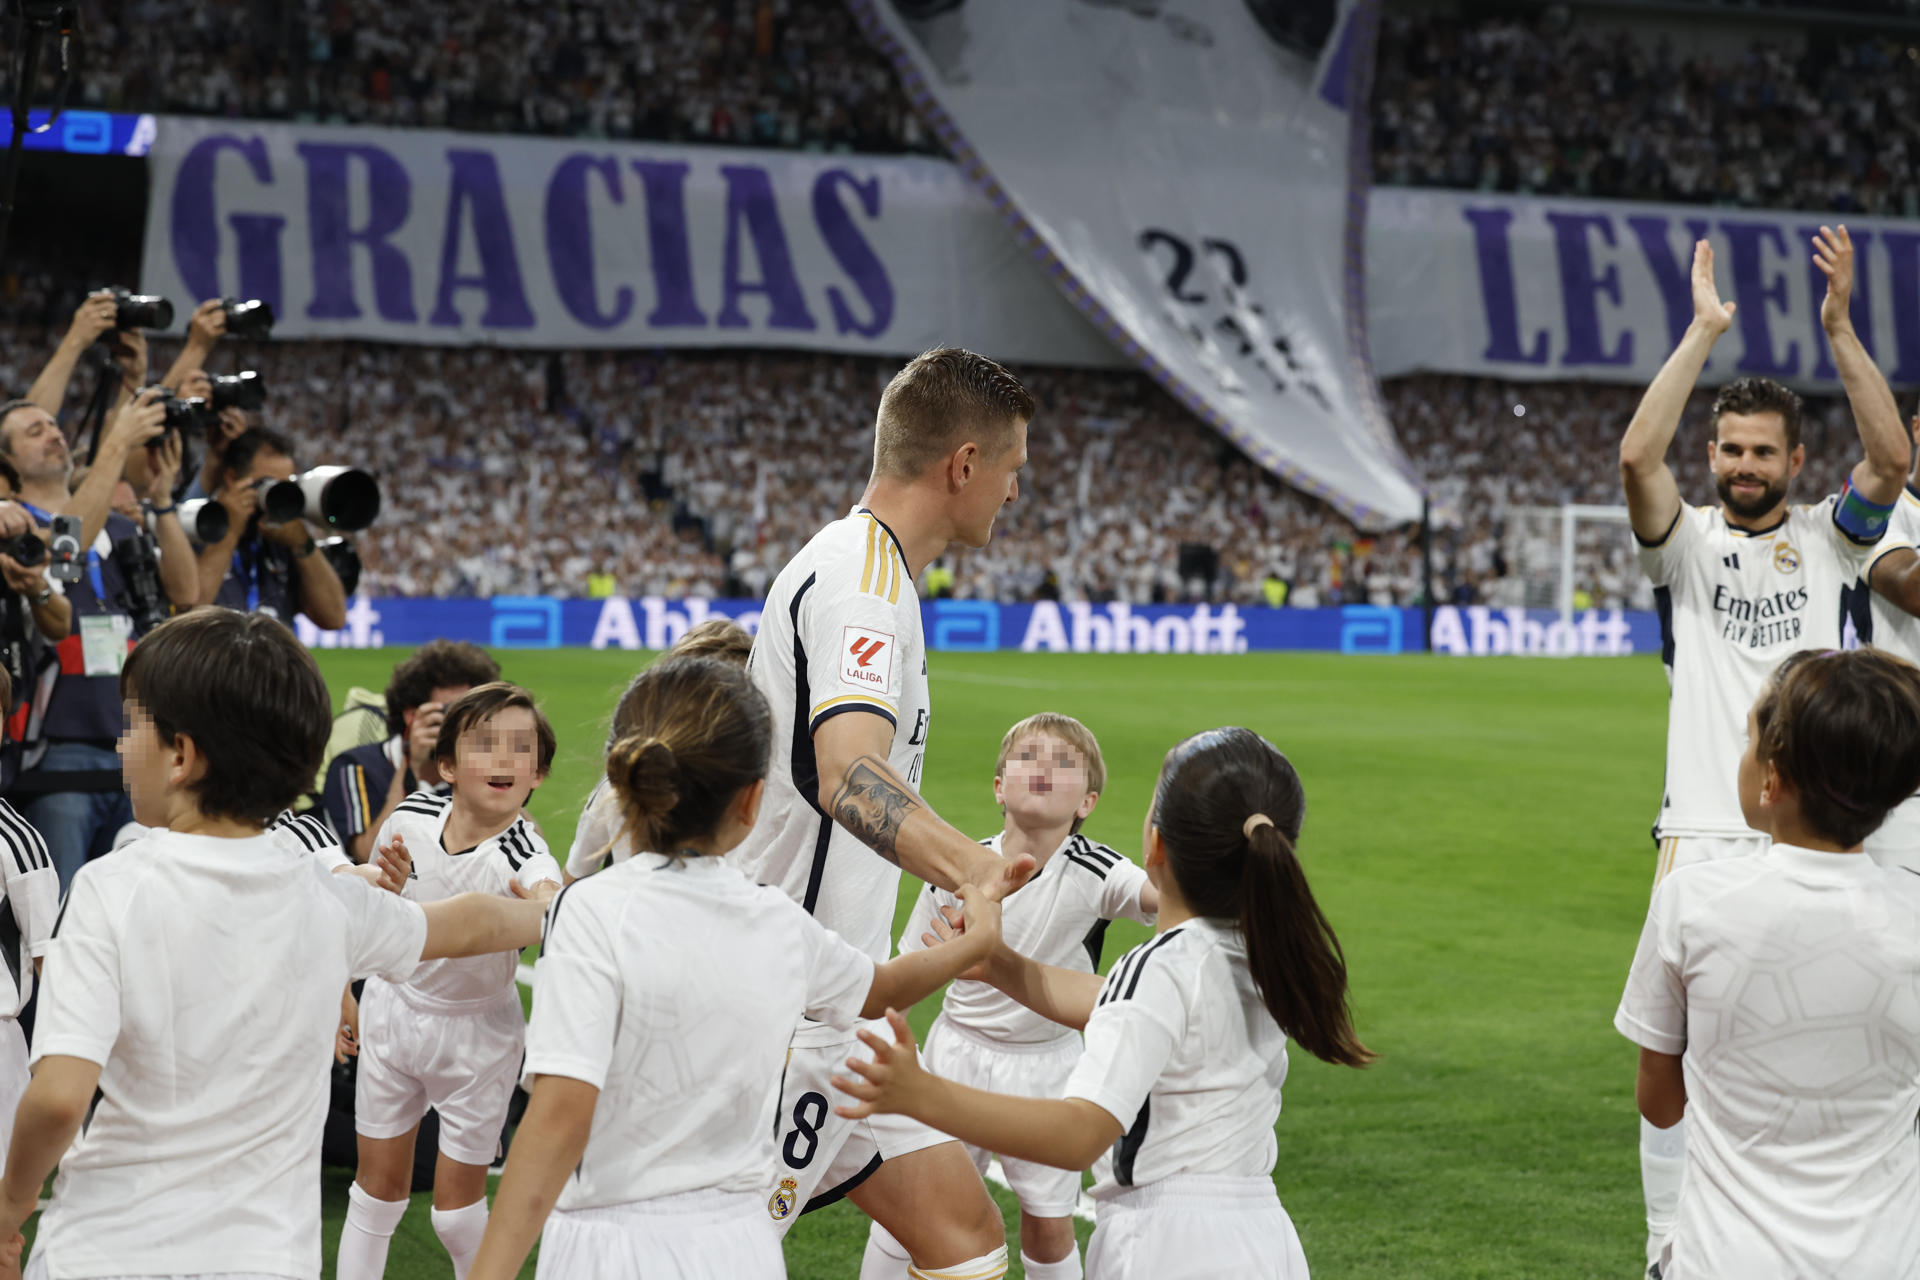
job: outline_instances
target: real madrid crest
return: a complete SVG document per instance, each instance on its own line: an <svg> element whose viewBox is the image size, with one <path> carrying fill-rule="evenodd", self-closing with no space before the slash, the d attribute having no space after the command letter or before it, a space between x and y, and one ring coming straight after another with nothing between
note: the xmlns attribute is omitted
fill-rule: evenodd
<svg viewBox="0 0 1920 1280"><path fill-rule="evenodd" d="M1790 543L1782 540L1775 547L1773 554L1773 561L1775 569L1784 574L1791 574L1797 572L1800 566L1800 560L1797 552Z"/></svg>
<svg viewBox="0 0 1920 1280"><path fill-rule="evenodd" d="M768 1205L769 1212L774 1221L783 1221L794 1213L797 1207L797 1181L792 1178L782 1178L777 1191L769 1198Z"/></svg>

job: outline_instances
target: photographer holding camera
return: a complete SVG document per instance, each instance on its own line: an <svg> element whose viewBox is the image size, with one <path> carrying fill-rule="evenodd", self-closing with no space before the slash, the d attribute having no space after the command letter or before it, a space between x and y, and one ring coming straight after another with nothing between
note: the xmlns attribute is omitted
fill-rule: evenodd
<svg viewBox="0 0 1920 1280"><path fill-rule="evenodd" d="M19 476L11 464L0 459L0 555L0 580L25 603L38 633L48 641L59 642L71 632L72 606L65 596L47 577L47 547L31 515L19 503L21 488ZM15 678L14 685L25 697L30 696L30 687L21 681L25 672L7 664ZM13 640L9 625L0 621L0 646Z"/></svg>
<svg viewBox="0 0 1920 1280"><path fill-rule="evenodd" d="M209 498L218 487L223 456L230 441L248 429L247 409L258 409L263 391L257 389L249 404L236 395L233 403L221 403L227 397L216 395L216 379L204 368L216 344L229 330L230 301L223 299L210 299L201 303L190 318L186 341L161 383L182 397L207 400L215 415L205 422L205 453L182 500ZM256 322L241 336L264 337L267 331ZM233 386L249 374L218 380ZM247 303L243 307L264 309L264 303ZM266 310L267 328L271 322L271 311Z"/></svg>
<svg viewBox="0 0 1920 1280"><path fill-rule="evenodd" d="M84 353L111 334L114 357L122 369L121 383L112 407L119 411L143 383L147 365L146 335L128 321L158 319L158 313L138 314L138 308L123 308L122 302L134 300L123 291L100 290L88 295L76 310L67 332L23 399L58 417L62 409L74 371ZM171 307L164 308L170 324Z"/></svg>
<svg viewBox="0 0 1920 1280"><path fill-rule="evenodd" d="M198 559L199 601L244 611L268 613L291 626L294 615L304 613L320 630L337 630L347 624L346 592L339 575L300 514L274 523L260 504L273 483L293 480L296 469L290 440L266 428L251 428L227 443L218 471L219 486L215 498L229 516L227 536L203 546Z"/></svg>
<svg viewBox="0 0 1920 1280"><path fill-rule="evenodd" d="M24 400L0 404L0 459L12 465L20 480L18 501L52 551L52 563L69 574L65 591L74 630L57 643L58 673L12 792L33 824L44 832L64 889L87 858L107 852L118 829L132 819L114 746L123 724L118 675L131 644L175 606L187 608L195 602L197 583L193 553L173 507L171 490L181 462L178 432L168 432L161 391L144 390L114 416L80 488L69 492L74 467L71 446L45 406ZM132 520L111 511L112 496L136 450L143 452L156 527L153 537ZM76 525L70 532L54 533L55 519Z"/></svg>

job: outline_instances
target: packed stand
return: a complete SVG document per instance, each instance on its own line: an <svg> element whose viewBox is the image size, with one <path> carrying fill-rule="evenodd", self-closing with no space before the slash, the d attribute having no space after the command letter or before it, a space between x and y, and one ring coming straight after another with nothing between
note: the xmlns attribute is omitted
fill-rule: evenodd
<svg viewBox="0 0 1920 1280"><path fill-rule="evenodd" d="M1757 41L1737 60L1687 56L1620 31L1556 23L1399 12L1386 17L1379 44L1373 118L1374 180L1383 184L1849 212L1920 217L1919 68L1907 41L1879 35L1849 35L1829 45L1809 40L1804 53Z"/></svg>
<svg viewBox="0 0 1920 1280"><path fill-rule="evenodd" d="M82 5L84 58L71 100L90 108L413 127L862 152L922 152L934 148L883 58L871 49L840 0L742 0L719 4L672 0L545 4L530 0L392 5L368 0L306 0L296 5L225 5L203 0L89 0Z"/></svg>

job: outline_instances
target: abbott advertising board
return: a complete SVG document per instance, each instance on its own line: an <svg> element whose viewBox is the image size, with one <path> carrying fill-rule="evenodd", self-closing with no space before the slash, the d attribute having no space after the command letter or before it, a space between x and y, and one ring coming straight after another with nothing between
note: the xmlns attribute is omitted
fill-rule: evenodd
<svg viewBox="0 0 1920 1280"><path fill-rule="evenodd" d="M1223 654L1304 649L1360 655L1417 652L1426 648L1426 614L1418 609L1367 606L1315 609L1241 608L1235 605L1147 606L938 600L922 603L928 648L944 652L1177 653ZM322 633L302 617L295 621L302 642L316 648L371 648L419 645L436 638L464 640L494 648L666 649L690 627L710 617L729 617L753 632L759 625L760 601L613 597L602 600L519 597L437 599L356 597L350 604L346 628ZM1587 611L1565 620L1552 611L1446 606L1433 610L1431 646L1435 653L1463 656L1619 656L1660 651L1661 638L1656 615L1647 612Z"/></svg>

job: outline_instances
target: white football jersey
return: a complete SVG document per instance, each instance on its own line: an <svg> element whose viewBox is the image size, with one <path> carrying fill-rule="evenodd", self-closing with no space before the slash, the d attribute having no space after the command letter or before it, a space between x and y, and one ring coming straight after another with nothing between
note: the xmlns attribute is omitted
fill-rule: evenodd
<svg viewBox="0 0 1920 1280"><path fill-rule="evenodd" d="M1069 836L1032 879L1002 905L1002 934L1010 949L1040 963L1087 973L1095 972L1107 923L1120 917L1151 925L1156 917L1142 912L1139 895L1148 882L1145 870L1116 851L1077 834ZM1075 1032L1035 1013L985 982L956 981L949 987L942 1007L946 1019L992 1041L1013 1044L1043 1044L1076 1036ZM959 905L958 895L929 885L919 896L899 944L900 953L921 949L936 910ZM981 843L999 853L1003 836L997 835Z"/></svg>
<svg viewBox="0 0 1920 1280"><path fill-rule="evenodd" d="M1880 867L1865 855L1823 853L1777 844L1758 857L1715 860L1677 868L1657 886L1615 1023L1625 1037L1654 1052L1683 1056L1687 1166L1673 1239L1674 1276L1913 1276L1920 1263L1920 1145L1914 1130L1920 1107L1920 874Z"/></svg>
<svg viewBox="0 0 1920 1280"><path fill-rule="evenodd" d="M827 719L850 711L878 715L893 726L889 763L910 785L919 788L929 725L930 707L919 601L898 541L872 513L860 509L819 532L781 573L769 591L747 670L772 707L774 748L763 806L756 827L727 858L754 882L778 886L818 920L878 962L889 956L900 870L832 820L819 804L820 783L811 734Z"/></svg>
<svg viewBox="0 0 1920 1280"><path fill-rule="evenodd" d="M1099 1199L1178 1175L1271 1176L1277 1156L1276 1126L1288 1064L1285 1035L1266 1010L1247 966L1245 943L1232 923L1198 918L1162 933L1122 957L1109 973L1085 1029L1085 1049L1063 1093L1095 1103L1125 1126L1122 1136L1096 1164L1092 1197Z"/></svg>
<svg viewBox="0 0 1920 1280"><path fill-rule="evenodd" d="M792 1027L804 1013L846 1030L857 1020L874 980L874 961L823 928L775 888L754 885L719 858L673 859L647 853L568 886L550 906L535 974L535 998L523 1073L576 1078L600 1089L584 1154L557 1200L560 1211L633 1203L700 1189L747 1191L761 1189Z"/></svg>
<svg viewBox="0 0 1920 1280"><path fill-rule="evenodd" d="M0 873L0 882L4 882L5 911L0 911L0 955L4 955L10 986L0 998L0 1018L16 1017L32 995L34 982L33 961L48 950L61 899L58 877L42 837L8 802L0 800Z"/></svg>
<svg viewBox="0 0 1920 1280"><path fill-rule="evenodd" d="M1854 647L1861 628L1871 628L1862 579L1875 545L1857 543L1834 524L1834 497L1812 505L1794 505L1772 529L1752 533L1728 524L1718 507L1683 507L1663 540L1638 548L1642 567L1653 584L1662 627L1663 657L1671 685L1664 797L1655 828L1655 836L1750 836L1735 788L1737 764L1744 746L1746 717L1769 674L1793 652Z"/></svg>
<svg viewBox="0 0 1920 1280"><path fill-rule="evenodd" d="M330 872L355 866L331 827L315 814L297 814L289 810L284 812L269 825L266 833L283 847L308 854Z"/></svg>
<svg viewBox="0 0 1920 1280"><path fill-rule="evenodd" d="M603 777L596 785L583 807L565 865L568 875L576 879L590 875L607 865L620 863L633 856L634 849L625 837L617 800L608 781Z"/></svg>
<svg viewBox="0 0 1920 1280"><path fill-rule="evenodd" d="M562 884L561 871L542 838L522 815L503 831L470 849L447 850L441 839L452 809L453 796L421 789L404 798L378 833L375 848L403 835L414 869L403 896L417 902L433 902L471 891L512 897L512 882L529 889L543 880ZM513 987L519 956L511 951L423 962L403 985L410 993L444 1005L488 1004Z"/></svg>

